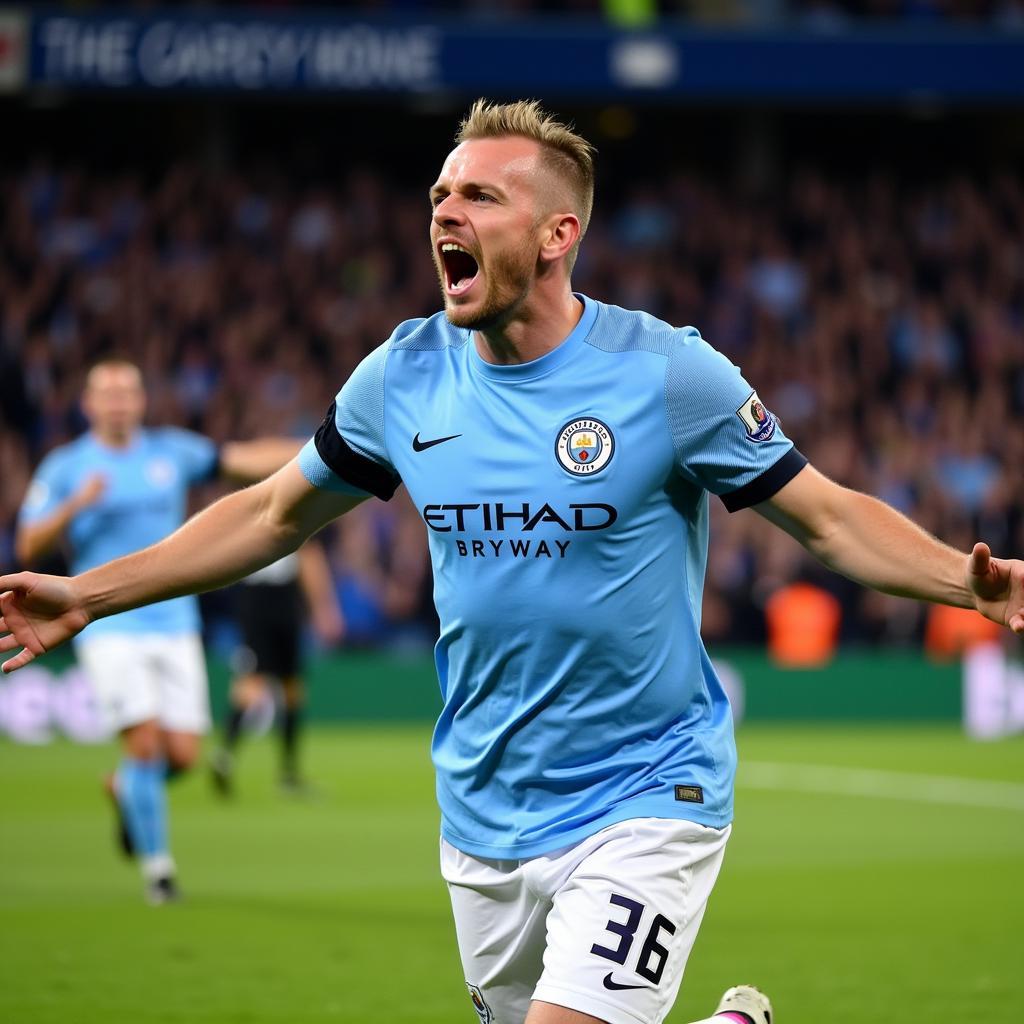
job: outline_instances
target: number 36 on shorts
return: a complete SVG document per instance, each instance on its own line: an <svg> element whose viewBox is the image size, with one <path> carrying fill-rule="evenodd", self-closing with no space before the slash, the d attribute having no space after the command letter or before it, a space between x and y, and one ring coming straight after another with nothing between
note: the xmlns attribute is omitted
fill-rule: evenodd
<svg viewBox="0 0 1024 1024"><path fill-rule="evenodd" d="M486 860L467 855L442 842L442 870L449 887L463 967L480 1020L497 1024L523 1021L532 1000L552 1002L615 1024L660 1023L673 1003L710 894L722 862L730 829L714 829L680 819L642 818L616 823L572 846L524 860Z"/></svg>

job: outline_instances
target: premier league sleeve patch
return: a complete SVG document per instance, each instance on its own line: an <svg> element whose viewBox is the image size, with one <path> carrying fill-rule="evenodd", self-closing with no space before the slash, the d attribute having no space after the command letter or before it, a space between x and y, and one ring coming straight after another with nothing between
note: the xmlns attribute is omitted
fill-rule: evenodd
<svg viewBox="0 0 1024 1024"><path fill-rule="evenodd" d="M51 488L45 481L36 479L31 483L23 503L24 507L27 511L34 512L45 507L50 498Z"/></svg>
<svg viewBox="0 0 1024 1024"><path fill-rule="evenodd" d="M776 429L777 422L775 418L765 407L754 390L752 392L736 412L744 426L748 440L757 443L767 441L773 436Z"/></svg>
<svg viewBox="0 0 1024 1024"><path fill-rule="evenodd" d="M475 1010L479 1017L481 1024L491 1024L494 1020L493 1014L490 1008L484 999L481 991L478 986L467 981L466 984Z"/></svg>

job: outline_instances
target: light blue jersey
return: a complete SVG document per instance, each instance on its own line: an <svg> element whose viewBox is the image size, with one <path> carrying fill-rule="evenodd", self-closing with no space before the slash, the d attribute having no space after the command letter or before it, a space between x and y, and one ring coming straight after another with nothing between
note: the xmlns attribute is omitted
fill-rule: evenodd
<svg viewBox="0 0 1024 1024"><path fill-rule="evenodd" d="M480 358L469 330L452 327L442 314L404 324L357 368L299 461L309 481L323 488L389 497L403 481L428 528L441 633L435 652L443 705L432 744L444 838L467 854L518 859L569 845L617 821L639 816L678 817L721 828L731 821L735 753L729 704L698 635L708 538L708 491L737 509L769 498L806 464L735 367L689 328L676 329L649 316L586 300L581 322L561 345L535 362L499 367Z"/></svg>
<svg viewBox="0 0 1024 1024"><path fill-rule="evenodd" d="M111 448L89 433L50 452L37 469L21 509L20 520L29 524L45 518L97 474L105 480L105 489L97 502L75 515L66 531L72 571L77 574L155 543L180 526L186 516L188 487L216 474L219 458L215 444L201 435L175 428L140 429L126 448ZM80 634L87 639L103 633L177 633L198 631L200 625L197 598L190 596L150 605L98 620Z"/></svg>

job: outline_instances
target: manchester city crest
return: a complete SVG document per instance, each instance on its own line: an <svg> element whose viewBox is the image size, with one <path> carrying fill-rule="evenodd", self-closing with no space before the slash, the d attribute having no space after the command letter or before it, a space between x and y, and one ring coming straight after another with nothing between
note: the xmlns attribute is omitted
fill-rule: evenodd
<svg viewBox="0 0 1024 1024"><path fill-rule="evenodd" d="M177 480L178 472L175 464L168 459L161 457L149 459L144 470L147 481L154 487L163 489L172 486Z"/></svg>
<svg viewBox="0 0 1024 1024"><path fill-rule="evenodd" d="M577 476L593 475L606 467L614 454L615 444L614 437L609 427L601 421L591 418L579 418L565 424L559 431L556 443L556 453L559 463L570 475Z"/></svg>

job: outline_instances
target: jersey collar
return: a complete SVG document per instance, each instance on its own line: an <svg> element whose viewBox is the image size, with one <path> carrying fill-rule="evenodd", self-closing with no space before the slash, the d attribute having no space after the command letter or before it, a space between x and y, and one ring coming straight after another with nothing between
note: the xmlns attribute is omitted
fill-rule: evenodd
<svg viewBox="0 0 1024 1024"><path fill-rule="evenodd" d="M142 429L138 428L133 433L131 438L125 446L112 446L102 440L95 431L90 429L87 434L90 442L95 449L116 456L122 456L132 454L139 448L142 438Z"/></svg>
<svg viewBox="0 0 1024 1024"><path fill-rule="evenodd" d="M556 348L535 360L514 364L496 364L486 361L479 355L471 333L468 347L473 368L483 376L498 381L511 383L535 379L555 371L572 357L589 334L597 317L600 304L579 293L573 293L583 305L583 313L573 330Z"/></svg>

